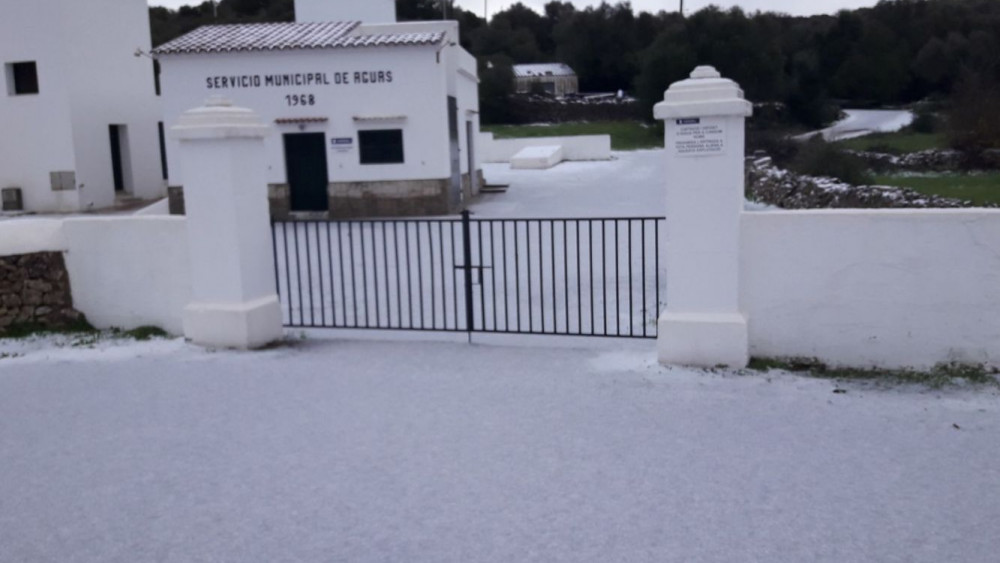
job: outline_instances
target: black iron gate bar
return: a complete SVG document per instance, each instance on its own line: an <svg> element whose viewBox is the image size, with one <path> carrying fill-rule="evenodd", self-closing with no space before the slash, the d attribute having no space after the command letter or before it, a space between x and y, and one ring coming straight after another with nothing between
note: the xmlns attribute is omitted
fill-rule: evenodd
<svg viewBox="0 0 1000 563"><path fill-rule="evenodd" d="M461 219L402 219L327 221L276 221L272 227L277 286L282 300L285 326L297 328L333 328L618 337L655 338L661 291L659 253L661 217L622 218L474 219L464 212Z"/></svg>

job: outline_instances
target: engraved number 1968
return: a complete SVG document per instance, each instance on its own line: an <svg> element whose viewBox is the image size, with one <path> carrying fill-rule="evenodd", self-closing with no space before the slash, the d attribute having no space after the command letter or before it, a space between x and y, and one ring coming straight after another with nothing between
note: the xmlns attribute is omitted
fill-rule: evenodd
<svg viewBox="0 0 1000 563"><path fill-rule="evenodd" d="M315 95L311 94L294 94L285 96L287 105L290 106L311 106L315 105Z"/></svg>

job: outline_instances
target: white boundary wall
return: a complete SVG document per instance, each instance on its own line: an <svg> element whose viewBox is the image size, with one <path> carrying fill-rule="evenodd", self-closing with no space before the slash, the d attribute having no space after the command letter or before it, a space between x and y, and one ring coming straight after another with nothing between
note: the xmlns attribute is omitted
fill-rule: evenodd
<svg viewBox="0 0 1000 563"><path fill-rule="evenodd" d="M185 219L180 217L141 217L137 218L90 218L65 220L63 228L68 250L66 257L75 309L85 314L93 325L100 328L117 327L129 329L145 325L159 326L171 334L183 334L182 315L184 307L190 300L190 281Z"/></svg>
<svg viewBox="0 0 1000 563"><path fill-rule="evenodd" d="M563 158L567 161L580 161L611 160L611 140L609 135L572 136L560 137L541 137L506 139L495 139L492 133L481 133L479 146L482 153L482 161L489 163L507 163L520 151L528 147L561 145L563 149Z"/></svg>
<svg viewBox="0 0 1000 563"><path fill-rule="evenodd" d="M13 219L0 221L0 256L9 256L41 252L66 251L62 228L63 220L59 219L48 219L26 218L24 219Z"/></svg>
<svg viewBox="0 0 1000 563"><path fill-rule="evenodd" d="M967 209L957 210L835 210L746 212L742 216L741 307L748 317L751 355L763 357L814 357L833 365L928 368L938 363L952 361L1000 365L1000 210Z"/></svg>
<svg viewBox="0 0 1000 563"><path fill-rule="evenodd" d="M56 251L64 252L75 309L83 313L92 324L99 328L116 327L130 329L145 325L157 326L173 334L183 334L182 317L184 307L191 299L189 264L185 217L95 217L88 218L8 220L0 222L0 256Z"/></svg>

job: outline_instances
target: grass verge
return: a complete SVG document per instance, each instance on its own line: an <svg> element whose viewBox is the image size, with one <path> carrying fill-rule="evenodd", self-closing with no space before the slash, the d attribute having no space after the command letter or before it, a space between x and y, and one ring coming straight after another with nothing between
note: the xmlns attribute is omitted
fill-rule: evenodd
<svg viewBox="0 0 1000 563"><path fill-rule="evenodd" d="M964 385L1000 387L996 369L989 369L982 365L952 362L939 364L927 371L904 369L891 370L871 368L832 368L815 358L753 358L748 367L752 370L765 372L773 370L782 370L818 378L840 381L860 381L886 385L917 385L937 389Z"/></svg>
<svg viewBox="0 0 1000 563"><path fill-rule="evenodd" d="M533 137L596 135L606 134L611 136L612 149L620 151L663 148L664 144L664 135L661 123L649 124L638 121L609 121L605 122L582 122L536 125L482 125L483 132L490 132L498 139Z"/></svg>
<svg viewBox="0 0 1000 563"><path fill-rule="evenodd" d="M61 328L53 328L31 323L12 325L4 332L0 333L0 340L18 340L32 338L38 336L64 336L68 338L68 345L74 347L89 347L105 340L117 340L130 339L138 341L146 341L158 338L166 338L170 335L161 328L153 326L144 326L129 330L114 328L104 331L96 329L85 320L81 319L71 325Z"/></svg>
<svg viewBox="0 0 1000 563"><path fill-rule="evenodd" d="M17 323L9 326L4 330L0 332L0 338L5 339L23 339L38 335L61 334L67 334L74 335L95 333L99 331L91 325L84 317L61 328L54 328L35 323Z"/></svg>
<svg viewBox="0 0 1000 563"><path fill-rule="evenodd" d="M970 201L976 205L1000 205L1000 172L966 173L943 173L918 175L914 174L898 175L880 175L875 177L875 183L882 185L909 188L921 193Z"/></svg>
<svg viewBox="0 0 1000 563"><path fill-rule="evenodd" d="M131 330L111 329L112 334L124 338L130 338L139 341L147 341L156 338L165 338L169 336L167 332L160 328L155 326L142 326Z"/></svg>

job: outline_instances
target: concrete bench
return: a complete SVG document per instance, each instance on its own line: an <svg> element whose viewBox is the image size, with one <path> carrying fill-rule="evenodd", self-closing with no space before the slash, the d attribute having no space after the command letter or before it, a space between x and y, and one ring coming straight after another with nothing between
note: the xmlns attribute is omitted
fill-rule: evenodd
<svg viewBox="0 0 1000 563"><path fill-rule="evenodd" d="M548 145L544 146L539 146L527 147L518 152L511 160L511 169L549 169L563 161L564 157L563 147L560 145Z"/></svg>

